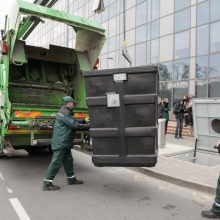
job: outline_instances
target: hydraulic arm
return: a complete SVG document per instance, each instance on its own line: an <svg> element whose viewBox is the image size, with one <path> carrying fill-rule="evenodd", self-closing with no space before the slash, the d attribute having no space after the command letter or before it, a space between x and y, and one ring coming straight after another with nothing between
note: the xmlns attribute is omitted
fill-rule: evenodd
<svg viewBox="0 0 220 220"><path fill-rule="evenodd" d="M37 26L40 22L44 22L43 21L40 17L32 16L33 15L25 17L24 17L23 21L20 25L20 26L17 38L18 39L26 40L27 38ZM35 0L34 3L35 4L48 7L49 8L50 8L59 0Z"/></svg>

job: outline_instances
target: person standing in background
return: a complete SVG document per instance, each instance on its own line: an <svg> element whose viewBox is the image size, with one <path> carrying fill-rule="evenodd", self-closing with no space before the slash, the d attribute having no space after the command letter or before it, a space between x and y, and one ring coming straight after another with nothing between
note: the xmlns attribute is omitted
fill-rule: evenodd
<svg viewBox="0 0 220 220"><path fill-rule="evenodd" d="M167 134L167 130L169 119L169 113L170 109L169 102L168 98L164 98L163 101L163 108L164 106L163 111L164 109L163 114L163 119L165 119L166 120L165 125L165 134Z"/></svg>
<svg viewBox="0 0 220 220"><path fill-rule="evenodd" d="M163 118L164 109L164 105L162 100L159 96L158 99L158 118Z"/></svg>
<svg viewBox="0 0 220 220"><path fill-rule="evenodd" d="M190 96L189 95L189 99L187 107L188 119L189 130L189 134L192 135L193 133L193 116L192 101L192 97Z"/></svg>
<svg viewBox="0 0 220 220"><path fill-rule="evenodd" d="M179 100L174 106L173 112L175 115L176 120L177 124L176 127L175 138L183 138L182 136L183 122L185 110L183 100Z"/></svg>

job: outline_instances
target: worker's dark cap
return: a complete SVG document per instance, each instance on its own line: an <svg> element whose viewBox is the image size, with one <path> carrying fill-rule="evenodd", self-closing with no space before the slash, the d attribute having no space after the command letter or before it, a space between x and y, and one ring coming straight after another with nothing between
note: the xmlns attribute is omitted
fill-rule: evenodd
<svg viewBox="0 0 220 220"><path fill-rule="evenodd" d="M70 96L65 96L64 98L63 96L63 101L66 102L72 102L76 103L76 100L74 99Z"/></svg>

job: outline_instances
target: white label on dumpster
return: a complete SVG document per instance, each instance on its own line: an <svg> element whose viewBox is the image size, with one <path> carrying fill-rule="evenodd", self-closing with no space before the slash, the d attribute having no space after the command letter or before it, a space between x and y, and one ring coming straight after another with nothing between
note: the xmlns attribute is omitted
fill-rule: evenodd
<svg viewBox="0 0 220 220"><path fill-rule="evenodd" d="M107 107L119 107L120 106L119 95L120 94L112 93L107 93Z"/></svg>
<svg viewBox="0 0 220 220"><path fill-rule="evenodd" d="M115 82L118 81L123 81L127 80L127 74L126 73L123 73L119 74L115 74L113 75L113 79Z"/></svg>

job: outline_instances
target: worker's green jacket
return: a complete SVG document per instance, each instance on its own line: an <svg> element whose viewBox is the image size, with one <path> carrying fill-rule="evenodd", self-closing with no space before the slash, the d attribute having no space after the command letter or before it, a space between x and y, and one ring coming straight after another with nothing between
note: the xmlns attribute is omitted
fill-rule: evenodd
<svg viewBox="0 0 220 220"><path fill-rule="evenodd" d="M73 114L71 110L67 107L66 106L62 106L57 114L54 126L52 141L52 149L53 151L58 150L64 150L71 149L73 145L73 141L75 134L75 130L81 130L85 128L86 128L87 125L83 124L84 122L84 120L80 120L73 118Z"/></svg>

